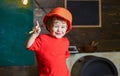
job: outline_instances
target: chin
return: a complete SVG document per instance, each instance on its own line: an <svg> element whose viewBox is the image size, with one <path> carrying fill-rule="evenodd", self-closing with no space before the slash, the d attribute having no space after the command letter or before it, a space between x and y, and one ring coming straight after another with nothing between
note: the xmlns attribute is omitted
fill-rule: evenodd
<svg viewBox="0 0 120 76"><path fill-rule="evenodd" d="M55 37L59 39L59 38L63 38L61 37Z"/></svg>
<svg viewBox="0 0 120 76"><path fill-rule="evenodd" d="M61 38L65 35L52 35L56 38Z"/></svg>

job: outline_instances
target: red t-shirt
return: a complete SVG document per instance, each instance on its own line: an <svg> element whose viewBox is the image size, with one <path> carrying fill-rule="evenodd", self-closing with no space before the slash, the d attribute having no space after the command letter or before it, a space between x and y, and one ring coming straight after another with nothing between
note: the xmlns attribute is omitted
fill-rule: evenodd
<svg viewBox="0 0 120 76"><path fill-rule="evenodd" d="M32 45L29 49L29 50L33 50L35 52L38 64L39 74L39 76L70 76L70 74L67 67L66 62L66 58L69 57L70 54L68 50L69 44L69 43L68 39L64 37L65 38L62 38L58 39L47 34L43 34L39 36L38 36Z"/></svg>

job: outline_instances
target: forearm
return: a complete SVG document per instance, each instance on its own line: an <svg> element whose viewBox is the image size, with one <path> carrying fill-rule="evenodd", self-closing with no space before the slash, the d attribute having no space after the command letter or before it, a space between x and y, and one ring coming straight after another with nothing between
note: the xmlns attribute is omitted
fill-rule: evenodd
<svg viewBox="0 0 120 76"><path fill-rule="evenodd" d="M28 48L33 44L35 40L38 35L37 35L33 33L29 38L27 42L26 43L26 48Z"/></svg>

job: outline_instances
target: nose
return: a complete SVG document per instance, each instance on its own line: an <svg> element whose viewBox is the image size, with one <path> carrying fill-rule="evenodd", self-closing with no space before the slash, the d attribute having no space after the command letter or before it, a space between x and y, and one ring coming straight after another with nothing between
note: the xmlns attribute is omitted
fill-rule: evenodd
<svg viewBox="0 0 120 76"><path fill-rule="evenodd" d="M57 30L58 32L62 30L61 26L60 28L59 26Z"/></svg>

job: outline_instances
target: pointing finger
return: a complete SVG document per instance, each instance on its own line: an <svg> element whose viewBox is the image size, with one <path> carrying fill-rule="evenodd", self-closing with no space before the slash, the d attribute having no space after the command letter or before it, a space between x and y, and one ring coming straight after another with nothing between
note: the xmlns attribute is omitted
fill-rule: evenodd
<svg viewBox="0 0 120 76"><path fill-rule="evenodd" d="M39 25L40 27L38 20L36 22L38 27Z"/></svg>

